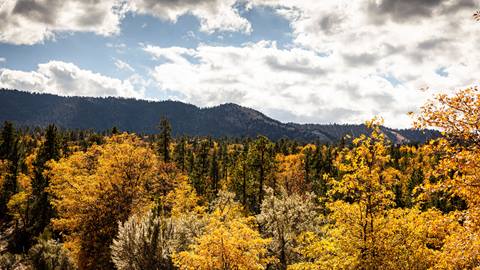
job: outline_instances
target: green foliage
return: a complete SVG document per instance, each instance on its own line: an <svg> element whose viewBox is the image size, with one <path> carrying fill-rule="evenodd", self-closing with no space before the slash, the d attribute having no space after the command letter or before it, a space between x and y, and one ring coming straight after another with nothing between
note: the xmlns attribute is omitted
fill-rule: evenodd
<svg viewBox="0 0 480 270"><path fill-rule="evenodd" d="M35 213L36 218L31 220L31 223L27 225L27 229L32 236L39 235L49 223L51 218L54 214L53 210L50 203L50 199L47 191L50 181L49 177L45 173L47 168L46 163L51 160L58 160L61 156L58 131L55 125L49 125L46 130L45 136L45 140L40 148L33 165L34 167L34 176L31 183L32 189L32 201L31 203L32 213Z"/></svg>
<svg viewBox="0 0 480 270"><path fill-rule="evenodd" d="M300 195L296 194L288 195L285 191L281 192L279 196L275 196L272 189L268 189L264 200L261 207L261 213L256 217L264 236L272 239L269 250L271 250L273 255L278 259L277 269L286 269L288 265L298 262L301 258L296 251L299 245L297 239L303 232L310 231L317 231L325 220L321 215L318 207L314 201L314 196L311 194Z"/></svg>
<svg viewBox="0 0 480 270"><path fill-rule="evenodd" d="M29 259L34 269L43 270L66 270L77 269L74 263L70 257L68 252L63 246L63 245L53 240L46 240L40 239L29 251Z"/></svg>
<svg viewBox="0 0 480 270"><path fill-rule="evenodd" d="M164 162L170 162L170 153L171 131L171 126L168 120L168 119L163 117L160 122L159 126L160 130L158 145L158 150L159 154L163 159Z"/></svg>

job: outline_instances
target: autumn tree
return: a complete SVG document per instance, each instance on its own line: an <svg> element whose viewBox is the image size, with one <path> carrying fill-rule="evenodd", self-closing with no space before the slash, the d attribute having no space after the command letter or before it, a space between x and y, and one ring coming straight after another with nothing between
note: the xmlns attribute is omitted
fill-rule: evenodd
<svg viewBox="0 0 480 270"><path fill-rule="evenodd" d="M378 236L380 231L378 221L389 207L393 206L393 193L391 189L398 171L388 166L390 159L385 142L385 138L380 129L380 121L372 120L366 125L373 130L370 136L363 135L353 141L353 149L345 148L338 156L335 164L339 172L339 178L331 178L332 188L329 193L334 202L330 203L328 207L332 213L331 218L334 225L329 231L333 232L328 240L319 240L329 242L318 244L322 246L329 245L338 248L332 258L318 257L317 261L332 260L333 265L344 265L340 269L347 268L373 269L381 260L378 249L381 242ZM330 256L330 252L320 254Z"/></svg>
<svg viewBox="0 0 480 270"><path fill-rule="evenodd" d="M194 190L188 183L186 177L180 177L178 184L167 196L162 197L152 209L145 214L134 214L125 222L120 224L118 233L111 246L112 252L112 259L117 269L174 269L171 257L174 252L178 252L186 250L189 245L193 244L194 240L202 234L205 224L204 220L205 208L199 205L199 199Z"/></svg>
<svg viewBox="0 0 480 270"><path fill-rule="evenodd" d="M10 244L10 249L16 251L28 250L31 244L33 235L30 232L29 228L34 222L35 218L35 214L32 210L33 198L34 200L33 193L32 182L35 177L35 169L34 165L37 155L35 151L25 158L25 171L19 174L17 178L18 184L18 192L11 197L7 205L8 211L14 220L15 228L14 226L13 240Z"/></svg>
<svg viewBox="0 0 480 270"><path fill-rule="evenodd" d="M53 220L54 228L62 232L66 240L66 247L70 249L77 260L79 267L83 269L109 269L113 267L110 258L110 246L118 228L118 222L124 222L132 214L142 211L151 202L151 195L148 189L151 181L155 181L157 158L155 154L147 145L134 135L121 134L107 139L106 143L100 146L94 145L85 152L77 152L66 158L51 163L51 185L49 190L53 197L52 203L59 216Z"/></svg>
<svg viewBox="0 0 480 270"><path fill-rule="evenodd" d="M261 238L260 233L255 229L254 217L244 217L240 205L232 201L235 195L221 191L215 207L213 211L209 216L205 231L187 251L176 253L173 258L176 265L180 269L198 269L202 270L219 269L264 269L271 259L267 257L267 247L269 240Z"/></svg>
<svg viewBox="0 0 480 270"><path fill-rule="evenodd" d="M461 222L462 228L447 239L439 265L443 268L451 267L458 268L474 268L480 266L480 255L476 252L480 247L480 207L480 154L480 92L476 87L460 90L451 95L442 94L437 95L435 99L428 102L422 107L420 114L416 116L415 127L435 127L442 130L444 137L435 141L424 147L425 153L432 158L435 165L425 172L428 180L424 186L426 196L439 191L454 194L467 202L468 210L452 212L451 215L456 216ZM461 259L457 254L462 254Z"/></svg>
<svg viewBox="0 0 480 270"><path fill-rule="evenodd" d="M275 190L280 190L282 189L290 194L295 193L302 193L308 190L312 190L308 182L308 178L307 174L309 174L308 170L306 170L306 166L305 162L306 156L302 153L297 154L292 154L285 156L282 154L277 154L275 161L277 165L277 169L275 175L275 181L272 188Z"/></svg>
<svg viewBox="0 0 480 270"><path fill-rule="evenodd" d="M364 234L362 234L364 221L362 216L358 214L361 210L359 204L349 204L339 201L330 206L332 213L329 218L334 222L322 228L323 234L308 232L303 234L299 239L300 246L298 250L304 257L303 261L291 265L289 269L295 270L348 269L430 269L435 265L438 251L449 233L443 233L455 222L449 221L444 221L444 217L439 211L431 210L423 213L417 209L391 209L376 217L374 231L370 231L370 241L367 247L371 255L364 258L365 246Z"/></svg>

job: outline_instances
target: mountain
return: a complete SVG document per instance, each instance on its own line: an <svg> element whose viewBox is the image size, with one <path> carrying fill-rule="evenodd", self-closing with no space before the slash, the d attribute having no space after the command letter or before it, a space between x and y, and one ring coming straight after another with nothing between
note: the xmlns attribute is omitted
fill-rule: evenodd
<svg viewBox="0 0 480 270"><path fill-rule="evenodd" d="M121 130L149 134L158 132L156 127L163 116L170 120L174 135L225 137L255 137L260 134L268 137L273 140L284 138L296 139L302 141L336 142L348 134L354 137L369 132L365 125L327 125L284 123L273 119L255 110L230 103L208 108L200 108L193 105L175 101L152 101L118 98L64 97L48 94L31 93L14 90L0 89L0 121L10 120L20 126L45 126L52 123L67 129L92 129L98 131L104 131L115 126ZM424 142L430 138L438 136L438 132L428 130L424 131L414 130L399 130L387 128L383 128L384 133L395 143Z"/></svg>

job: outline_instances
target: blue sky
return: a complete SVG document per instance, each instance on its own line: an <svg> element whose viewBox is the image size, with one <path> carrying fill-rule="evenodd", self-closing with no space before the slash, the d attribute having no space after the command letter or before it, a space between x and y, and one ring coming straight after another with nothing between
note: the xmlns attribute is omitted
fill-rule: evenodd
<svg viewBox="0 0 480 270"><path fill-rule="evenodd" d="M376 115L384 117L387 125L406 128L411 124L406 112L417 110L425 100L436 93L477 84L480 52L478 48L480 24L470 18L479 5L479 0L420 1L373 0L338 1L288 0L174 0L106 0L98 3L73 0L60 2L53 0L8 0L0 6L0 19L5 21L0 27L0 87L65 95L100 96L118 96L157 100L174 99L204 107L233 102L259 110L281 121L324 123L360 123ZM428 94L418 89L430 88Z"/></svg>

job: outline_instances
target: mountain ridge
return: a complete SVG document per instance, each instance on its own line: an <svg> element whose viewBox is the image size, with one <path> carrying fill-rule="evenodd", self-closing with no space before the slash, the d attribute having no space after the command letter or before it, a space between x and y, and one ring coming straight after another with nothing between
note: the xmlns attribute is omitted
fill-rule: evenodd
<svg viewBox="0 0 480 270"><path fill-rule="evenodd" d="M0 89L0 121L11 121L20 126L44 126L53 123L63 128L72 129L91 129L102 132L115 126L121 130L132 132L150 134L158 132L156 127L161 117L165 117L170 120L174 135L225 137L255 137L262 134L273 140L284 138L295 139L300 141L332 143L341 140L346 134L355 137L369 132L365 125L341 124L308 124L286 123L276 120L256 110L233 103L227 103L211 107L201 108L191 104L171 100L161 101L142 100L130 98L104 97L80 97L76 96L68 97L42 93L33 93L16 90ZM390 140L395 143L409 143L424 142L431 138L439 136L439 132L428 130L395 129L382 127L383 131Z"/></svg>

